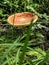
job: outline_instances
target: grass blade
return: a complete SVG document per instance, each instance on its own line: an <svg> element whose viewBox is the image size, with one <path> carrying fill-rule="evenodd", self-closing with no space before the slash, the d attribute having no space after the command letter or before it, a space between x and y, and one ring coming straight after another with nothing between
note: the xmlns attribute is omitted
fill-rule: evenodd
<svg viewBox="0 0 49 65"><path fill-rule="evenodd" d="M23 47L21 56L19 65L22 65L24 59L25 53L29 43L28 40L29 42L30 32L31 34L32 23L31 24L28 29L26 39Z"/></svg>

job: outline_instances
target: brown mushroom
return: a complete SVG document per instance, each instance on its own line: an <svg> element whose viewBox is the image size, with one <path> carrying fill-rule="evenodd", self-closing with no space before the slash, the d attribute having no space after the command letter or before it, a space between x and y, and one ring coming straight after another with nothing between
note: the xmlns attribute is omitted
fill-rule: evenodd
<svg viewBox="0 0 49 65"><path fill-rule="evenodd" d="M24 26L27 26L30 25L31 22L32 21L32 23L35 23L37 20L38 19L38 16L33 14L33 13L29 12L16 13L16 14L14 14L8 17L8 22L10 24L18 27L24 27ZM33 20L33 21L32 21Z"/></svg>

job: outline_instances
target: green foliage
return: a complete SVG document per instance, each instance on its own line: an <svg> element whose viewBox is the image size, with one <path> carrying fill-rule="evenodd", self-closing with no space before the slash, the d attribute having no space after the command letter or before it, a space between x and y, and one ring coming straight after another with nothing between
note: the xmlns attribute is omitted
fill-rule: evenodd
<svg viewBox="0 0 49 65"><path fill-rule="evenodd" d="M47 40L46 36L47 36L49 35L48 31L46 30L49 30L49 25L47 27L47 24L45 25L40 24L43 22L43 23L45 22L49 24L49 4L49 0L0 0L0 24L4 24L2 25L0 25L0 53L1 51L0 56L0 65L49 65L48 61L49 63L49 54L48 50L44 49L47 48L46 45L48 46L49 40ZM39 18L37 22L37 24L36 22L33 26L32 23L30 26L26 27L26 30L24 31L20 29L19 29L16 27L12 26L7 23L7 18L12 14L14 14L19 12L23 12L25 11L29 11L37 15ZM47 31L47 33L44 35L45 31ZM44 31L44 32L40 32L41 30Z"/></svg>

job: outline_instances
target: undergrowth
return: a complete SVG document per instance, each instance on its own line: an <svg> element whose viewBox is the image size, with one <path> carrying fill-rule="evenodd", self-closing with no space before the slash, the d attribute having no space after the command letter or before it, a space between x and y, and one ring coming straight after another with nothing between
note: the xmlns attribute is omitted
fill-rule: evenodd
<svg viewBox="0 0 49 65"><path fill-rule="evenodd" d="M48 49L49 45L49 0L0 0L0 65L49 65L49 47ZM26 27L26 30L24 31L20 29L16 28L18 27L12 26L11 25L7 23L7 18L12 14L18 13L21 12L25 12L27 11L31 12L37 15L38 17L38 21L34 24L33 25L31 24L30 26Z"/></svg>

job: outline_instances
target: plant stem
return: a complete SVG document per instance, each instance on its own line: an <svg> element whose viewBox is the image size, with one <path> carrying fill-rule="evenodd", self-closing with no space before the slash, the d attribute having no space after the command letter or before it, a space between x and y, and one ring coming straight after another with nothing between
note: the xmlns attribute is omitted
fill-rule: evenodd
<svg viewBox="0 0 49 65"><path fill-rule="evenodd" d="M27 34L24 45L22 49L22 52L19 65L22 65L24 58L27 47L28 47L30 34L31 33L32 23L31 23L28 29Z"/></svg>

